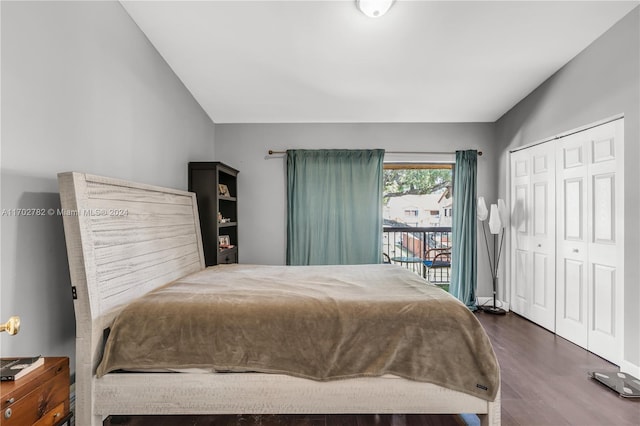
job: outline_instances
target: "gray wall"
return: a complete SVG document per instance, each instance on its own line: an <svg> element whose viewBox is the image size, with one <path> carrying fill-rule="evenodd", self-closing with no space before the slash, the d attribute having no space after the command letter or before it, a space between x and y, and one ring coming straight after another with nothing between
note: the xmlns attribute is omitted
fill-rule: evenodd
<svg viewBox="0 0 640 426"><path fill-rule="evenodd" d="M465 149L477 149L484 152L478 163L478 192L486 197L487 201L495 200L497 192L495 185L497 178L495 158L497 154L494 142L494 125L489 123L426 124L216 124L215 134L217 158L241 171L238 178L239 192L239 255L242 263L285 264L286 222L286 188L285 159L281 156L267 156L269 148L277 151L296 148L313 149L358 149L381 148L391 151L448 152ZM491 281L484 248L479 244L478 295L490 296Z"/></svg>
<svg viewBox="0 0 640 426"><path fill-rule="evenodd" d="M625 360L640 368L640 284L640 228L638 219L640 215L640 135L640 8L636 8L574 59L501 118L496 125L496 135L500 144L499 161L499 174L500 194L505 195L508 172L508 152L514 148L536 142L573 129L622 113L625 117L625 151L624 156L625 204Z"/></svg>
<svg viewBox="0 0 640 426"><path fill-rule="evenodd" d="M1 209L26 208L55 208L60 206L56 177L57 172L73 170L186 189L188 160L213 160L214 125L130 18L118 2L1 2L2 55L2 110ZM22 316L22 331L12 338L3 333L0 338L2 356L40 354L51 356L69 356L74 366L75 325L62 223L60 216L18 217L4 215L1 219L1 321L14 313Z"/></svg>

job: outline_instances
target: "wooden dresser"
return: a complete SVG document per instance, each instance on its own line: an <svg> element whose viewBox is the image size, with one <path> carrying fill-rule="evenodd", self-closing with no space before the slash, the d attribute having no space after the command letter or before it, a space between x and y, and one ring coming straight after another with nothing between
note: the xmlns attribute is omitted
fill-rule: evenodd
<svg viewBox="0 0 640 426"><path fill-rule="evenodd" d="M6 381L0 382L1 401L0 426L56 426L66 424L71 417L69 402L70 381L69 362L68 357L46 357L44 365L15 381Z"/></svg>

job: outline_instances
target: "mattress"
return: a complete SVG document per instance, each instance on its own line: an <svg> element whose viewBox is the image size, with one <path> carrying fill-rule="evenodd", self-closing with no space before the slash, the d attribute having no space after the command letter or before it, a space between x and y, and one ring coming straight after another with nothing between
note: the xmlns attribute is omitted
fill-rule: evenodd
<svg viewBox="0 0 640 426"><path fill-rule="evenodd" d="M390 374L412 380L427 382L464 392L488 400L494 400L499 386L499 367L488 337L473 313L454 297L409 271L395 265L275 266L234 264L211 267L163 286L132 302L114 320L97 373L98 377L117 370L197 368L221 372L252 372L284 374L321 381Z"/></svg>

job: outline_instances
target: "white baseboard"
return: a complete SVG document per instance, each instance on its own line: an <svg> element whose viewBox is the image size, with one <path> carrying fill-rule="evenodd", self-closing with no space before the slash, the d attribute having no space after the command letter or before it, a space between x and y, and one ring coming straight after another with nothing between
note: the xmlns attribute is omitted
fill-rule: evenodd
<svg viewBox="0 0 640 426"><path fill-rule="evenodd" d="M640 366L625 360L623 360L620 366L620 371L631 375L637 378L640 378Z"/></svg>
<svg viewBox="0 0 640 426"><path fill-rule="evenodd" d="M493 298L491 297L477 297L477 304L478 306L487 305L492 305L493 303ZM510 309L509 305L506 301L496 300L496 306L504 309L507 311L511 310Z"/></svg>

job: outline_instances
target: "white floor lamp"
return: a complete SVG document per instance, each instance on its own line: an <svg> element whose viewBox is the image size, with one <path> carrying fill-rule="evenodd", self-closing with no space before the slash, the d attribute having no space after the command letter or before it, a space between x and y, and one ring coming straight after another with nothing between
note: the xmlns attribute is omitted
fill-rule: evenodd
<svg viewBox="0 0 640 426"><path fill-rule="evenodd" d="M485 312L498 315L502 315L507 314L505 310L496 306L497 284L497 280L498 268L504 240L504 229L508 221L508 212L505 204L503 200L498 198L498 204L491 204L490 213L487 209L485 202L484 197L478 197L477 213L478 219L482 224L483 233L486 246L493 284L493 306L481 306L478 308ZM488 218L489 231L493 236L493 251L490 250L486 230L485 222Z"/></svg>

